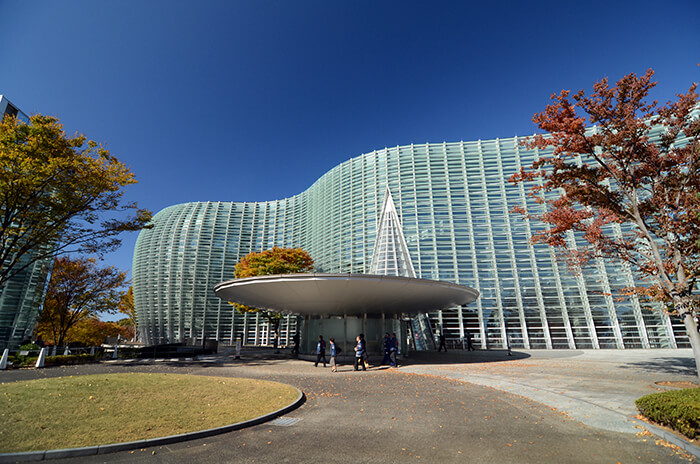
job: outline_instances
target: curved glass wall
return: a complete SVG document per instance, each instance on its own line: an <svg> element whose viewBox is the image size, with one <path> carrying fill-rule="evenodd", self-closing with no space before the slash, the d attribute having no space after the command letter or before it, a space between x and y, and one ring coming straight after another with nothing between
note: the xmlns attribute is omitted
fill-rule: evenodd
<svg viewBox="0 0 700 464"><path fill-rule="evenodd" d="M52 262L51 258L35 262L9 279L0 290L0 352L6 348L13 350L18 348L22 343L32 339L32 334L42 309Z"/></svg>
<svg viewBox="0 0 700 464"><path fill-rule="evenodd" d="M392 195L417 277L454 282L478 289L482 295L473 305L429 313L433 328L444 332L449 342L461 344L468 330L479 347L506 347L508 338L512 347L537 348L644 348L688 346L681 323L655 309L642 306L636 299L618 301L610 295L614 289L634 284L628 269L597 260L580 275L573 274L549 246L529 244L529 238L543 226L510 212L516 205L536 212L544 207L526 196L528 185L511 185L506 178L524 166L528 166L544 152L524 149L517 137L497 140L400 146L374 151L339 164L299 195L282 200L252 203L222 202L187 203L168 207L153 217L154 228L141 231L135 249L133 275L134 293L141 338L150 343L181 340L186 337L215 338L227 344L240 337L248 344L268 344L267 327L253 315L240 315L213 294L214 284L233 278L235 264L247 253L277 246L305 248L314 259L319 273L369 273L377 231L377 223L387 187ZM297 326L293 317L282 322L282 343L289 341ZM580 239L571 234L572 244Z"/></svg>

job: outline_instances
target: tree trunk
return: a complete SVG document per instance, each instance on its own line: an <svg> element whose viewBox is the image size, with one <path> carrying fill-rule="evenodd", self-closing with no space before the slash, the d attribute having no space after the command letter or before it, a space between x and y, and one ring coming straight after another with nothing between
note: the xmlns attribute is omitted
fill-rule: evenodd
<svg viewBox="0 0 700 464"><path fill-rule="evenodd" d="M693 352L696 368L696 374L698 378L698 383L700 383L700 334L698 331L698 326L692 312L690 309L690 303L681 297L674 299L674 305L683 321Z"/></svg>

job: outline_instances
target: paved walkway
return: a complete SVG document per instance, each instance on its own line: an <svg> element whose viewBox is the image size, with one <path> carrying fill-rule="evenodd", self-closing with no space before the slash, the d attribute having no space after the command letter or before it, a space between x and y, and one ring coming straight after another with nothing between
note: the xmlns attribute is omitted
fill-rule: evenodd
<svg viewBox="0 0 700 464"><path fill-rule="evenodd" d="M459 462L505 463L684 462L694 459L643 433L627 420L634 411L633 400L656 389L654 382L664 380L694 380L694 367L688 351L518 351L512 358L499 351L463 353L422 353L408 359L400 369L374 368L367 372L355 372L345 365L337 375L312 363L266 352L243 352L243 360L234 360L229 354L192 361L182 360L141 363L104 363L99 365L1 372L0 382L52 376L135 371L188 373L194 375L240 376L280 381L296 386L307 394L307 402L280 421L218 436L155 448L53 462L183 462L328 463ZM602 411L611 415L602 419Z"/></svg>
<svg viewBox="0 0 700 464"><path fill-rule="evenodd" d="M490 387L525 397L554 408L587 425L613 431L632 433L638 432L639 421L632 420L638 413L634 403L637 398L648 394L668 390L655 382L670 380L698 382L691 349L681 350L569 350L555 351L533 350L518 350L513 352L513 356L508 356L506 351L478 351L469 353L459 352L420 354L416 357L419 363L406 368L407 372L435 375Z"/></svg>

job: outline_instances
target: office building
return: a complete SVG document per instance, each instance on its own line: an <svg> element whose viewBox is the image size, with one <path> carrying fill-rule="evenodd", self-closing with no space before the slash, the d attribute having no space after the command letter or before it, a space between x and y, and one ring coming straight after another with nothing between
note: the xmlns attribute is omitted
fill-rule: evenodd
<svg viewBox="0 0 700 464"><path fill-rule="evenodd" d="M8 348L17 349L23 341L30 340L39 314L42 307L49 273L51 260L42 260L36 262L12 276L4 285L0 285L0 349ZM6 98L0 94L0 114L3 118L7 115L15 117L19 120L28 123L30 119ZM21 261L18 267L22 267ZM24 263L28 262L25 258Z"/></svg>

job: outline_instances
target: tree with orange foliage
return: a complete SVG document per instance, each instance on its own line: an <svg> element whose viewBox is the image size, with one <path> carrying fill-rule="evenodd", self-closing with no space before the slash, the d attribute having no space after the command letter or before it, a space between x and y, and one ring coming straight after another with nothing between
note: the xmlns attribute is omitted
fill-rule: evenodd
<svg viewBox="0 0 700 464"><path fill-rule="evenodd" d="M533 237L533 241L564 249L573 267L580 270L589 260L600 257L628 264L644 285L626 290L628 295L634 294L664 303L669 310L682 318L697 362L700 366L700 339L695 318L700 308L696 285L700 269L700 166L700 114L695 83L686 93L677 95L677 100L661 106L655 101L647 103L648 92L656 85L651 68L642 76L627 74L611 88L606 78L595 84L589 96L582 90L572 95L568 90L552 95L552 103L532 119L546 133L530 137L525 144L528 148L552 149L550 153L537 159L530 168L524 168L509 179L512 183L534 182L529 192L536 202L547 205L546 212L537 214L520 209L515 211L545 223L548 227ZM573 233L585 240L584 247L572 241Z"/></svg>
<svg viewBox="0 0 700 464"><path fill-rule="evenodd" d="M76 344L83 346L98 346L105 342L106 337L120 337L125 340L133 339L133 328L122 324L122 321L117 322L111 321L102 321L95 317L89 317L78 322L69 330L66 339L67 343Z"/></svg>
<svg viewBox="0 0 700 464"><path fill-rule="evenodd" d="M126 273L119 271L113 267L98 267L95 260L91 258L73 258L66 256L56 258L54 265L37 331L46 341L58 346L63 346L69 342L69 332L75 325L84 320L95 317L100 313L116 313L121 296L125 293L122 289L126 280Z"/></svg>
<svg viewBox="0 0 700 464"><path fill-rule="evenodd" d="M309 253L300 248L288 248L275 247L261 252L252 252L247 255L236 265L234 274L236 278L241 278L266 275L312 272L314 263ZM255 308L235 303L233 304L240 313L250 312L259 313L267 320L275 335L275 347L279 336L279 325L282 317L280 313L266 309Z"/></svg>

